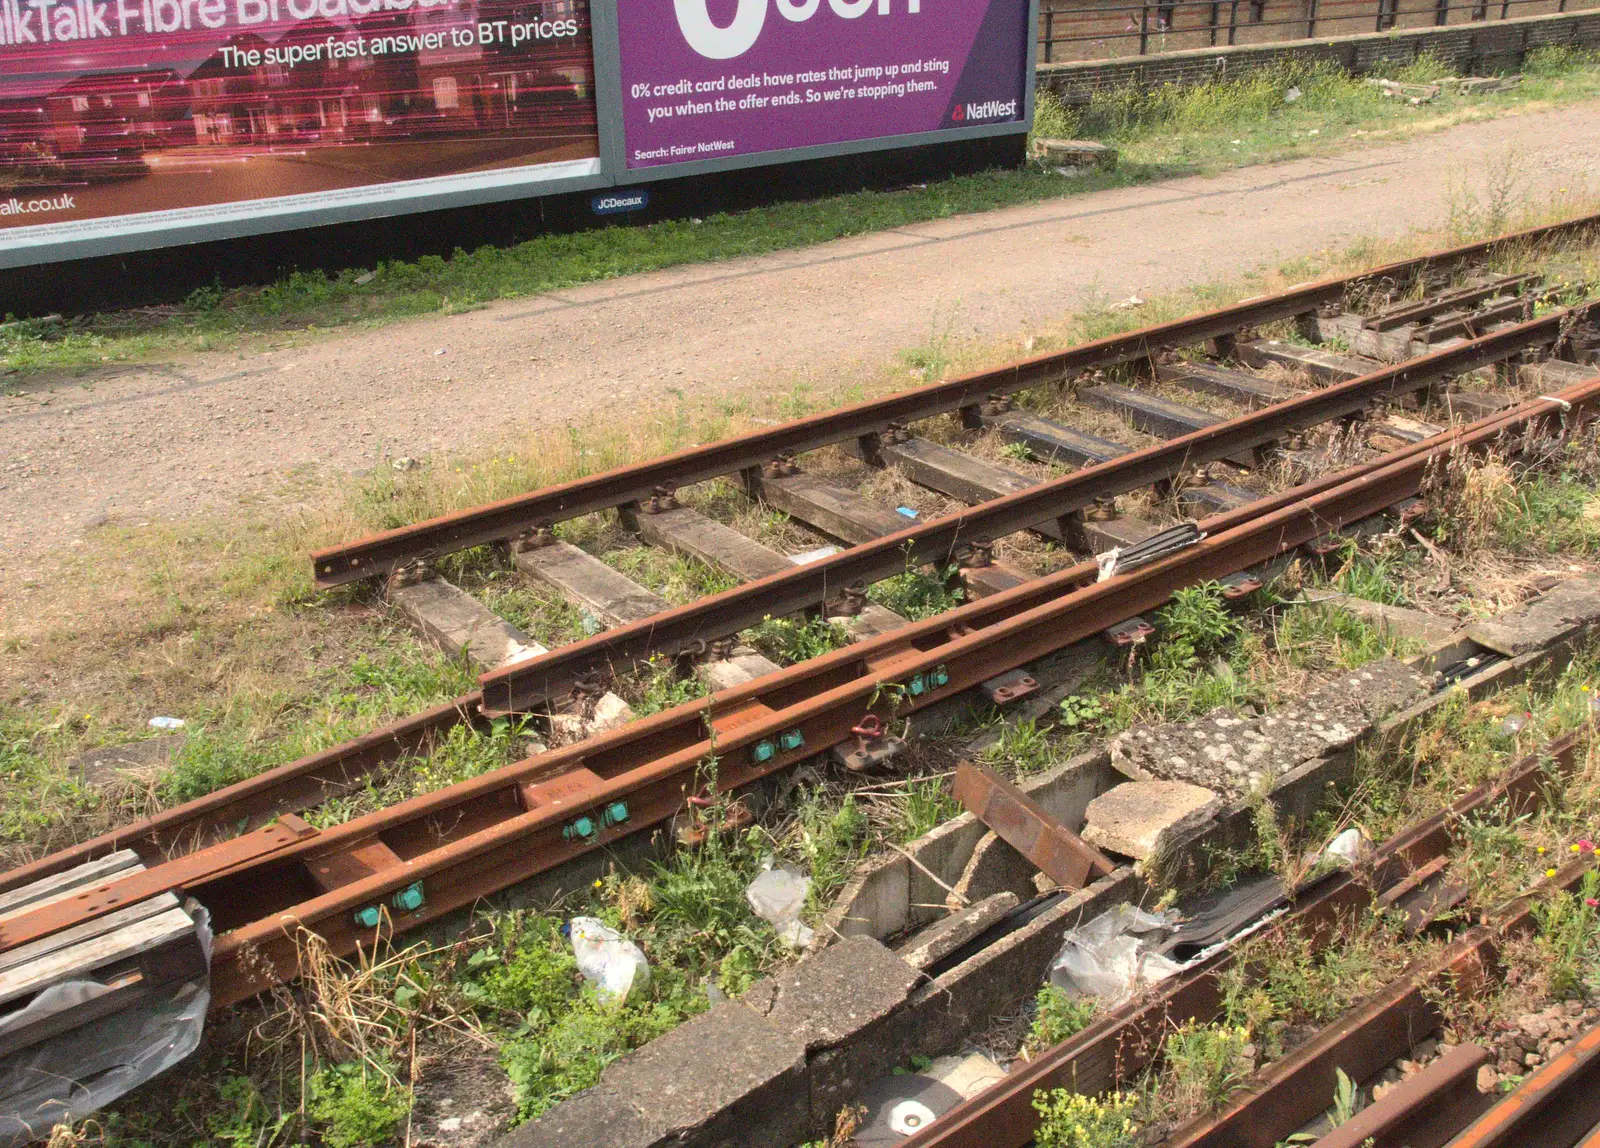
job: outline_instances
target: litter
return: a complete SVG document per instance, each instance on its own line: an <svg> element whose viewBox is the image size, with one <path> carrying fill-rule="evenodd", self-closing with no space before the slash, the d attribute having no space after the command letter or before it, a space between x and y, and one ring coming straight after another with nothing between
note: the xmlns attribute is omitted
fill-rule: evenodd
<svg viewBox="0 0 1600 1148"><path fill-rule="evenodd" d="M167 716L156 716L149 719L148 724L150 728L165 730L173 730L185 728L185 719Z"/></svg>
<svg viewBox="0 0 1600 1148"><path fill-rule="evenodd" d="M1298 101L1302 96L1302 91L1296 86L1292 86L1285 92L1284 101L1290 103Z"/></svg>
<svg viewBox="0 0 1600 1148"><path fill-rule="evenodd" d="M1147 913L1126 902L1098 916L1085 925L1066 931L1064 943L1051 966L1050 983L1076 996L1094 996L1110 1006L1121 1003L1141 987L1161 981L1180 969L1181 965L1157 953L1176 924L1167 913Z"/></svg>
<svg viewBox="0 0 1600 1148"><path fill-rule="evenodd" d="M584 979L597 986L597 994L603 1002L623 1002L634 987L644 988L650 981L649 964L642 951L633 943L598 919L590 917L575 917L570 921L569 930L578 968Z"/></svg>
<svg viewBox="0 0 1600 1148"><path fill-rule="evenodd" d="M814 931L799 920L811 882L809 878L798 876L782 868L767 868L746 888L746 898L755 914L773 925L781 939L793 949L804 949L814 939Z"/></svg>
<svg viewBox="0 0 1600 1148"><path fill-rule="evenodd" d="M1321 853L1321 860L1347 867L1351 867L1359 863L1369 852L1369 843L1361 828L1353 827L1338 834Z"/></svg>

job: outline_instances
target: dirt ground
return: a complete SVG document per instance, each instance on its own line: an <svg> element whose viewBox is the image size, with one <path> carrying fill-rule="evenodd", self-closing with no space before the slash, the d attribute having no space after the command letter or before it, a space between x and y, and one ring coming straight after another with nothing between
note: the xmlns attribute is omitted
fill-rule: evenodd
<svg viewBox="0 0 1600 1148"><path fill-rule="evenodd" d="M1218 280L1365 237L1391 237L1443 222L1463 188L1483 197L1509 164L1525 199L1580 192L1600 166L1600 106L1588 105L1473 124L1362 152L1248 168L1212 178L1187 178L911 226L797 251L619 279L457 315L334 334L298 346L203 354L86 377L27 381L23 394L0 402L0 619L27 603L32 583L48 578L50 555L99 524L188 517L280 495L287 479L353 472L389 457L480 448L532 428L591 422L632 404L654 404L672 393L786 392L799 383L832 385L875 376L896 352L947 333L956 340L1016 338L1086 306Z"/></svg>

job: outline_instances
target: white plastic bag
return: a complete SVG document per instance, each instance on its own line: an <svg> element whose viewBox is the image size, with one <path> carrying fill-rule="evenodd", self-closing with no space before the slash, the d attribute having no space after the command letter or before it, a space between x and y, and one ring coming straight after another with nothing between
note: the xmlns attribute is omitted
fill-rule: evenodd
<svg viewBox="0 0 1600 1148"><path fill-rule="evenodd" d="M800 922L811 880L780 868L769 868L762 872L746 889L746 898L755 914L773 924L781 939L793 949L803 949L814 939L814 931Z"/></svg>
<svg viewBox="0 0 1600 1148"><path fill-rule="evenodd" d="M1347 868L1360 863L1369 852L1369 844L1365 835L1360 828L1350 828L1335 836L1323 852L1321 860Z"/></svg>
<svg viewBox="0 0 1600 1148"><path fill-rule="evenodd" d="M651 978L647 958L635 944L594 917L575 917L570 921L569 932L579 970L585 979L596 986L598 998L606 1002L623 1002L634 987L644 988Z"/></svg>
<svg viewBox="0 0 1600 1148"><path fill-rule="evenodd" d="M1163 979L1182 967L1154 951L1173 929L1173 923L1164 913L1149 914L1126 902L1106 912L1082 926L1067 931L1063 945L1051 966L1050 980L1053 985L1077 996L1095 996L1110 1006L1120 1003L1141 987Z"/></svg>

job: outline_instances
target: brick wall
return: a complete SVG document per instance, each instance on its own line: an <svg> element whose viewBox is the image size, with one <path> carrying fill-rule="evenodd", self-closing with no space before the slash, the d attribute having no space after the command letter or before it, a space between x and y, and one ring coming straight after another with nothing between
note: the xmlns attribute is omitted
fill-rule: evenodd
<svg viewBox="0 0 1600 1148"><path fill-rule="evenodd" d="M1600 49L1600 10L1592 10L1454 26L1407 29L1314 40L1195 49L1108 60L1039 64L1038 85L1051 89L1069 103L1085 103L1094 91L1127 86L1154 88L1169 84L1185 85L1241 75L1290 59L1327 61L1355 74L1365 73L1381 63L1410 61L1427 51L1447 63L1460 74L1486 74L1517 69L1528 51L1541 46L1563 44Z"/></svg>

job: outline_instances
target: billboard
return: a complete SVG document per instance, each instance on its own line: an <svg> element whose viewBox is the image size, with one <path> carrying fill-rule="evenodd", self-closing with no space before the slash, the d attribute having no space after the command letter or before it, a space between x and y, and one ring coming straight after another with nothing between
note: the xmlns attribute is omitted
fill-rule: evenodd
<svg viewBox="0 0 1600 1148"><path fill-rule="evenodd" d="M601 190L661 176L1027 128L1033 0L591 0L525 0L0 0L0 268L556 192ZM640 209L649 197L637 191L595 198L597 215Z"/></svg>
<svg viewBox="0 0 1600 1148"><path fill-rule="evenodd" d="M422 195L501 182L530 187L564 176L599 174L599 152L588 0L0 0L0 238L38 242Z"/></svg>
<svg viewBox="0 0 1600 1148"><path fill-rule="evenodd" d="M853 0L617 0L626 166L631 169L967 127L1024 122L1027 111L1031 26L1029 4L1011 0Z"/></svg>

